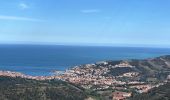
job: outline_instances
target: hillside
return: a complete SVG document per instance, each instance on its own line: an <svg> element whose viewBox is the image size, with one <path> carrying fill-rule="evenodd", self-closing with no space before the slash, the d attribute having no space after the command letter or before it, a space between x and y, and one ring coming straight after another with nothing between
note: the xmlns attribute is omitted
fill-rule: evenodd
<svg viewBox="0 0 170 100"><path fill-rule="evenodd" d="M0 100L84 100L87 98L92 98L95 100L110 100L114 97L113 93L128 93L134 96L129 100L169 100L170 97L168 96L170 85L170 83L166 83L167 81L167 76L170 75L170 56L162 56L160 57L152 58L140 60L134 59L130 60L110 61L106 61L98 62L94 64L90 64L82 65L71 68L64 73L60 75L44 77L42 79L38 77L29 77L22 74L8 71L1 71L0 76ZM144 94L148 92L150 90L149 94Z"/></svg>
<svg viewBox="0 0 170 100"><path fill-rule="evenodd" d="M169 96L170 92L170 83L168 83L164 85L157 88L152 89L152 90L147 93L139 94L135 95L131 98L128 100L170 100L170 94Z"/></svg>
<svg viewBox="0 0 170 100"><path fill-rule="evenodd" d="M135 95L139 93L145 93L152 89L161 85L166 84L167 78L169 74L170 76L170 56L168 55L166 56L162 56L154 58L142 59L123 60L117 61L105 61L97 62L94 64L87 64L74 67L68 70L67 71L67 72L60 76L62 79L66 81L77 85L85 89L91 89L91 90L96 92L101 95L106 99L104 100L110 100L107 98L117 98L111 94L117 91L122 92L127 92L131 94Z"/></svg>
<svg viewBox="0 0 170 100"><path fill-rule="evenodd" d="M39 81L27 79L19 78L1 77L0 78L0 100L82 100L86 98L86 96L84 92L80 89L76 87L75 86L68 83L57 80L43 81Z"/></svg>
<svg viewBox="0 0 170 100"><path fill-rule="evenodd" d="M145 82L148 77L154 77L160 79L158 80L163 80L167 78L167 74L168 76L170 73L170 55L165 55L167 56L162 56L154 58L138 60L136 59L129 60L117 61L108 61L108 64L104 66L109 66L107 65L113 66L117 64L124 63L124 62L129 64L130 65L135 67L124 67L110 68L110 71L106 74L110 74L114 76L118 76L123 74L124 73L132 72L136 72L140 73L140 78L141 80L145 80Z"/></svg>

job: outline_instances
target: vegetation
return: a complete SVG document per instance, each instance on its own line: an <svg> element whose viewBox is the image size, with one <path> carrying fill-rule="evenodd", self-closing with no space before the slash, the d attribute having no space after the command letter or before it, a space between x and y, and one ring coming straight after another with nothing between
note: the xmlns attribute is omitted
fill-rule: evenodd
<svg viewBox="0 0 170 100"><path fill-rule="evenodd" d="M105 90L99 90L83 89L81 86L55 79L56 80L51 80L41 81L29 79L21 78L18 77L16 78L0 76L0 100L88 100L85 98L92 98L95 100L110 100L112 96L112 92L116 90L116 89L111 88L111 87ZM122 73L132 72L136 72L140 73L139 76L135 77L118 77L117 79L124 82L128 82L137 80L152 84L156 84L164 81L170 73L170 56L163 56L158 58L143 60L130 60L126 61L131 65L136 67L126 67L120 68L122 67L114 68L110 67L110 72L106 73L106 75L111 76L116 76L124 74ZM149 93L137 94L136 90L131 89L123 90L126 92L134 92L133 98L129 98L129 100L170 100L170 88L170 83L166 83L168 84L152 89ZM123 61L108 61L108 63L112 65L118 64ZM100 64L96 66L104 66L108 67L108 65L100 65ZM118 85L114 85L117 86L118 88ZM98 87L98 85L95 86ZM127 86L122 86L125 87Z"/></svg>
<svg viewBox="0 0 170 100"><path fill-rule="evenodd" d="M84 91L80 89L75 86L65 82L59 80L43 81L39 81L27 79L17 78L4 77L0 77L0 100L84 100L87 96Z"/></svg>
<svg viewBox="0 0 170 100"><path fill-rule="evenodd" d="M110 74L114 76L122 75L124 73L131 72L135 71L131 68L127 67L122 68L118 67L118 68L111 69L109 73L107 74Z"/></svg>
<svg viewBox="0 0 170 100"><path fill-rule="evenodd" d="M170 94L169 96L170 92L170 83L166 83L168 84L161 86L157 88L152 89L152 90L147 93L139 94L135 95L131 98L128 100L170 100Z"/></svg>

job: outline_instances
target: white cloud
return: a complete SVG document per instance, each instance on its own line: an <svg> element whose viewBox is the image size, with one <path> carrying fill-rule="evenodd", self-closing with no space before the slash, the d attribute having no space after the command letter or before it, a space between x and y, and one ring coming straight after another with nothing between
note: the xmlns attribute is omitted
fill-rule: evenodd
<svg viewBox="0 0 170 100"><path fill-rule="evenodd" d="M84 10L81 10L82 13L99 13L101 11L98 9L88 9Z"/></svg>
<svg viewBox="0 0 170 100"><path fill-rule="evenodd" d="M28 9L30 7L25 3L19 3L19 7L22 9Z"/></svg>
<svg viewBox="0 0 170 100"><path fill-rule="evenodd" d="M0 20L13 20L26 21L33 21L40 22L45 20L43 20L37 19L25 17L12 16L8 16L0 15Z"/></svg>

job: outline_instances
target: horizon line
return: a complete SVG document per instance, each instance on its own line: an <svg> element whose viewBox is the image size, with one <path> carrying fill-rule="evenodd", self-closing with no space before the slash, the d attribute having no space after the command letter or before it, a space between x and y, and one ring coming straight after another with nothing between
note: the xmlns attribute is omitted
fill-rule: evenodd
<svg viewBox="0 0 170 100"><path fill-rule="evenodd" d="M61 46L80 46L87 47L85 46L90 47L94 47L92 46L97 47L124 47L139 48L166 48L170 49L170 46L168 45L163 45L163 46L152 44L154 45L142 44L113 44L109 43L111 44L107 43L79 43L81 44L75 43L0 43L0 45L47 45L51 46L49 45L53 46L51 45L56 46L54 45L58 46L56 45Z"/></svg>

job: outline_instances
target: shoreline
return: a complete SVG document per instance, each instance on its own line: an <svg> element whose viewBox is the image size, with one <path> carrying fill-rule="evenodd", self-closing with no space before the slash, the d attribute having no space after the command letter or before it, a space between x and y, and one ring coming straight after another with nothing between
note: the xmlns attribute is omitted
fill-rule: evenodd
<svg viewBox="0 0 170 100"><path fill-rule="evenodd" d="M58 76L62 76L60 75L65 74L71 70L73 70L77 68L83 68L85 66L96 66L102 64L106 65L111 62L125 62L123 61L127 62L125 61L139 60L143 61L144 60L150 60L159 58L169 56L170 58L170 55L162 55L162 56L149 58L143 59L134 59L118 60L113 60L99 61L94 63L84 64L74 66L61 70L52 70L48 72L48 75L34 75L26 74L22 72L17 71L3 70L0 69L0 76L5 76L18 77L31 79L42 80L48 80L58 78Z"/></svg>
<svg viewBox="0 0 170 100"><path fill-rule="evenodd" d="M19 72L5 71L0 71L0 76L4 76L16 78L18 77L23 78L37 80L43 81L46 80L59 80L73 84L78 86L84 89L95 91L110 90L110 89L114 90L113 94L116 94L118 90L119 92L117 93L125 93L123 91L129 90L129 92L125 92L131 95L128 96L131 97L132 93L139 93L139 94L143 93L147 93L152 89L158 87L167 83L170 82L170 55L165 55L167 56L162 56L153 58L149 58L141 60L134 59L115 61L102 61L90 64L86 64L72 67L67 70L63 71L62 71L57 70L52 72L56 74L54 74L50 76L33 76L24 74Z"/></svg>
<svg viewBox="0 0 170 100"><path fill-rule="evenodd" d="M29 79L40 80L48 80L57 79L57 78L56 74L54 77L53 75L49 76L33 76L24 74L19 72L9 71L4 71L0 70L0 76L10 77L15 78L17 77Z"/></svg>

